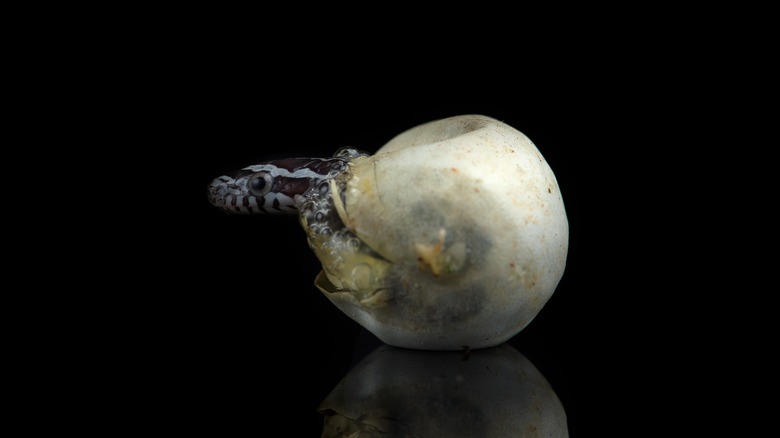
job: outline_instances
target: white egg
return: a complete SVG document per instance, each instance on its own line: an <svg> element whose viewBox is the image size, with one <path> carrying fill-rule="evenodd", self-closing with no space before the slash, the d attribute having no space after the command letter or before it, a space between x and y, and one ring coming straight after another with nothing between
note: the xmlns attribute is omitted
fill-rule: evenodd
<svg viewBox="0 0 780 438"><path fill-rule="evenodd" d="M310 215L301 213L300 220L324 269L314 283L342 311L389 345L419 349L448 350L489 347L502 343L526 327L550 298L563 275L568 247L568 224L562 196L553 172L530 138L503 122L481 115L462 115L424 124L399 134L371 156L359 156L348 162L347 169L329 180L332 206L344 228L331 233L314 232Z"/></svg>

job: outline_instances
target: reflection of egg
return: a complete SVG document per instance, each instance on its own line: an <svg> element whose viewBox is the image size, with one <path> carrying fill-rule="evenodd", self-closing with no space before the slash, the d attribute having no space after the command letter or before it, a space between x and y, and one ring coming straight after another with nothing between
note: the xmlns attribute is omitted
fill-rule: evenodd
<svg viewBox="0 0 780 438"><path fill-rule="evenodd" d="M461 353L412 351L383 346L374 351L346 376L320 405L319 410L325 417L323 438L357 436L364 437L513 437L524 436L561 438L568 436L566 413L555 393L540 372L518 351L505 344L494 348L475 351L466 356Z"/></svg>
<svg viewBox="0 0 780 438"><path fill-rule="evenodd" d="M332 205L346 229L331 233L316 232L314 222L300 215L313 249L324 266L315 283L336 306L388 344L411 348L443 350L495 346L521 331L538 313L554 291L564 271L568 245L568 225L562 198L553 172L532 142L524 134L505 124L484 116L470 115L449 118L421 125L396 136L374 155L354 158L346 171L329 182Z"/></svg>

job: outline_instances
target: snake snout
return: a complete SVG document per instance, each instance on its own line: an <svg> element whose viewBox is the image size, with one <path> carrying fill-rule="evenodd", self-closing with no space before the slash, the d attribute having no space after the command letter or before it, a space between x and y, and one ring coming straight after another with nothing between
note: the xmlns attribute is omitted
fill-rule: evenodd
<svg viewBox="0 0 780 438"><path fill-rule="evenodd" d="M232 178L223 175L223 176L216 178L208 185L207 194L208 199L211 204L218 207L222 207L226 206L225 197L231 193L230 184L233 180Z"/></svg>

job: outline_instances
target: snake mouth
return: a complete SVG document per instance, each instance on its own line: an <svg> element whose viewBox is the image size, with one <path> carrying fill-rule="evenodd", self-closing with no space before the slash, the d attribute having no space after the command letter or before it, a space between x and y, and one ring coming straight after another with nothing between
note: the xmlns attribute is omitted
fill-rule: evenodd
<svg viewBox="0 0 780 438"><path fill-rule="evenodd" d="M234 174L221 176L212 180L207 189L207 198L211 204L228 213L235 214L297 214L298 210L296 198L301 196L297 193L309 187L309 180L300 181L289 178L277 177L273 178L272 185L264 196L260 196L254 193L249 188L254 171L243 170Z"/></svg>
<svg viewBox="0 0 780 438"><path fill-rule="evenodd" d="M207 197L210 203L215 206L228 213L251 213L258 212L262 209L263 199L250 195L246 191L235 177L228 175L223 175L211 181L207 188Z"/></svg>

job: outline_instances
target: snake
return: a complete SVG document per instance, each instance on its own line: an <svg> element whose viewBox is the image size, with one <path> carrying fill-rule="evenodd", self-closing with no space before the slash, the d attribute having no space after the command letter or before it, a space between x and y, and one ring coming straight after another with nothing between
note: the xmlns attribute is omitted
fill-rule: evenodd
<svg viewBox="0 0 780 438"><path fill-rule="evenodd" d="M213 179L208 186L208 199L211 204L230 214L297 214L310 226L313 233L327 235L344 227L335 211L330 192L330 181L347 170L349 163L356 158L371 155L367 152L351 147L342 147L335 152L332 157L322 158L286 158L268 161L242 168Z"/></svg>

